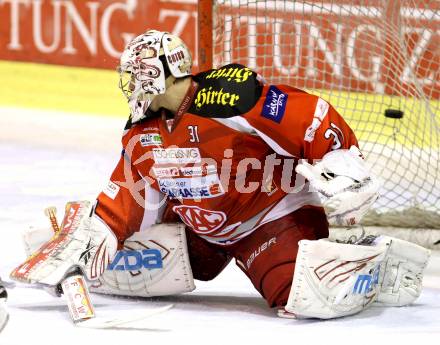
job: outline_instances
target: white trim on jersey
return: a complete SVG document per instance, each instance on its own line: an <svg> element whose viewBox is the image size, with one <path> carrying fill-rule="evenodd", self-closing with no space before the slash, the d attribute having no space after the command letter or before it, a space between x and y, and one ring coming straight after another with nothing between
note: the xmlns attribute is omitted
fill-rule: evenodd
<svg viewBox="0 0 440 345"><path fill-rule="evenodd" d="M306 183L303 189L296 193L291 193L287 194L284 198L279 201L275 207L268 212L262 220L259 225L265 224L265 223L273 221L282 217L307 205L323 207L321 201L317 192L313 192L309 191L309 183Z"/></svg>
<svg viewBox="0 0 440 345"><path fill-rule="evenodd" d="M241 116L233 116L235 117L223 118L212 118L212 120L214 120L228 127L243 133L246 133L251 135L258 136L258 134L254 128Z"/></svg>
<svg viewBox="0 0 440 345"><path fill-rule="evenodd" d="M147 182L145 185L145 202L144 213L140 229L142 231L161 221L162 216L165 209L166 202L164 200L167 196L154 189ZM157 205L157 207L147 207L147 205Z"/></svg>
<svg viewBox="0 0 440 345"><path fill-rule="evenodd" d="M304 206L310 205L313 206L322 206L319 196L317 192L309 191L309 185L307 182L304 187L299 191L294 193L290 193L285 196L274 205L270 205L256 215L241 224L231 233L226 236L220 237L205 236L201 235L200 236L209 242L221 245L229 245L236 242L242 238L247 236L252 233L262 225L278 219L295 211Z"/></svg>

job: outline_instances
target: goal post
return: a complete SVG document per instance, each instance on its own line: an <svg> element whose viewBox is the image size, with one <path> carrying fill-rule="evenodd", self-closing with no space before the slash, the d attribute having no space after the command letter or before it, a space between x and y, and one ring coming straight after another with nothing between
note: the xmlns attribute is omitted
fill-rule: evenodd
<svg viewBox="0 0 440 345"><path fill-rule="evenodd" d="M213 68L213 4L214 0L207 0L203 1L198 1L198 14L197 27L199 43L198 46L198 66L200 71L204 71Z"/></svg>
<svg viewBox="0 0 440 345"><path fill-rule="evenodd" d="M440 2L435 0L309 0L305 1L285 0L199 0L200 69L206 69L234 62L241 63L257 71L270 83L288 84L316 94L330 102L343 116L356 133L362 151L373 170L383 181L381 196L371 211L363 220L363 225L372 229L391 229L397 234L414 228L412 239L420 237L425 246L440 249L440 206Z"/></svg>

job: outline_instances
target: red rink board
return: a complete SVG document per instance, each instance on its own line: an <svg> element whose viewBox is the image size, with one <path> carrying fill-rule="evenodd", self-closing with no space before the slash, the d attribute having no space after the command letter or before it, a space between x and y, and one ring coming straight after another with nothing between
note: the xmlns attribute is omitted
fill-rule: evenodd
<svg viewBox="0 0 440 345"><path fill-rule="evenodd" d="M358 2L339 0L332 3L334 15L328 11L318 14L322 1L308 1L305 6L296 1L292 10L281 11L268 7L255 10L252 6L240 8L216 7L216 13L220 15L219 25L224 25L232 15L243 14L243 19L228 21L232 33L231 37L220 37L220 41L215 43L216 54L223 54L229 43L233 49L231 60L245 64L275 78L290 76L284 81L301 88L338 89L353 91L406 95L414 92L413 74L427 96L432 99L440 99L440 28L439 16L428 16L428 12L439 13L440 3L431 2L436 8L414 8L413 2L401 0L398 6L383 7L381 1L367 0ZM172 32L182 37L193 53L195 69L197 71L197 52L199 43L196 35L197 1L155 0L56 0L2 0L0 4L0 59L100 68L114 69L125 44L134 36L150 28ZM378 37L376 29L384 26L384 17L391 25L400 23L398 13L405 18L403 38L405 42L405 51L390 37ZM245 15L252 15L257 24L248 23ZM355 7L351 12L338 10L350 5ZM253 43L257 43L255 51L247 50Z"/></svg>
<svg viewBox="0 0 440 345"><path fill-rule="evenodd" d="M123 50L125 43L135 36L148 29L155 29L172 32L182 37L194 55L195 51L195 29L197 8L196 4L178 4L174 2L154 0L97 0L93 1L75 0L5 0L0 2L0 59L88 67L113 69L117 66L118 58Z"/></svg>

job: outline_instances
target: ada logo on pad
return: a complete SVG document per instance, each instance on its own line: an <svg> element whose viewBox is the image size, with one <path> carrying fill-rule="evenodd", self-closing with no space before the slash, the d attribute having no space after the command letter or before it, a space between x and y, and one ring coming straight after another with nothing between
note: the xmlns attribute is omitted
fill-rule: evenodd
<svg viewBox="0 0 440 345"><path fill-rule="evenodd" d="M279 90L275 85L271 85L266 95L266 98L263 107L262 112L262 116L275 122L280 123L283 117L285 112L288 95Z"/></svg>
<svg viewBox="0 0 440 345"><path fill-rule="evenodd" d="M150 269L163 268L163 263L161 254L159 250L152 248L154 249L132 250L123 250L117 251L115 257L112 261L107 268L108 270L127 271L135 271L143 269Z"/></svg>

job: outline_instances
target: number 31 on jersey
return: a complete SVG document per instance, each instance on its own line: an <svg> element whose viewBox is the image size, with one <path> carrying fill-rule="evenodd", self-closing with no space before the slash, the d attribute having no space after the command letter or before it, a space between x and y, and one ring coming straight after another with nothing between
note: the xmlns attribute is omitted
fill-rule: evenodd
<svg viewBox="0 0 440 345"><path fill-rule="evenodd" d="M190 140L189 141L193 143L197 142L201 142L200 141L198 133L198 126L196 125L189 125L188 127L190 138Z"/></svg>

